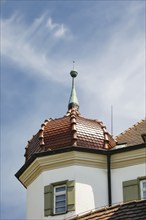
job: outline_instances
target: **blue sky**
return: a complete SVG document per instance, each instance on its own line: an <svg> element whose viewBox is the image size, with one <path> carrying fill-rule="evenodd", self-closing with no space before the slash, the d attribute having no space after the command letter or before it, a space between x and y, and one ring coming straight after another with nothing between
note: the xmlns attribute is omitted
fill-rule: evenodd
<svg viewBox="0 0 146 220"><path fill-rule="evenodd" d="M145 38L145 27L146 23L145 16L145 1L109 1L42 1L28 1L1 0L1 106L1 191L1 219L25 219L26 205L26 190L17 180L14 175L24 163L24 149L32 135L36 133L45 119L62 117L66 113L71 87L71 79L69 73L72 68L72 63L75 59L75 67L79 73L76 79L76 88L80 105L80 113L85 117L102 120L110 132L110 111L112 103L114 110L114 135L117 135L137 122L145 117L145 49L146 45Z"/></svg>

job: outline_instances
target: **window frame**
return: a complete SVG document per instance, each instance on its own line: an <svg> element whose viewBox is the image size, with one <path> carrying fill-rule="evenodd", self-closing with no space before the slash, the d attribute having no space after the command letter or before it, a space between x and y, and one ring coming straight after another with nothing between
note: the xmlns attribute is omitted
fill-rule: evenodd
<svg viewBox="0 0 146 220"><path fill-rule="evenodd" d="M143 192L145 192L146 192L146 187L144 187L144 191L143 190L142 183L145 182L146 182L146 176L141 176L143 177L138 177L138 178L125 181L122 182L123 194L123 201L126 202L134 200L145 199L146 199L146 197L143 196Z"/></svg>
<svg viewBox="0 0 146 220"><path fill-rule="evenodd" d="M144 180L140 180L140 198L142 199L146 199L146 196L144 196L144 192L146 192L146 187L143 187L143 183L146 183L146 179L142 179Z"/></svg>
<svg viewBox="0 0 146 220"><path fill-rule="evenodd" d="M53 205L53 214L56 215L63 214L67 212L67 185L66 184L63 184L59 185L54 185L53 188L53 202L54 200ZM65 205L61 207L64 207L65 209L65 211L57 212L56 211L57 206L56 205L56 201L57 203L56 198L58 196L62 196L60 195L65 195ZM56 192L57 187L58 188L62 188L60 187L65 187L65 190L64 191Z"/></svg>
<svg viewBox="0 0 146 220"><path fill-rule="evenodd" d="M65 180L63 181L56 182L54 183L50 183L49 185L45 185L44 188L44 215L45 217L52 216L61 215L65 214L69 212L75 211L75 180ZM65 213L61 213L55 214L54 211L54 187L59 186L59 187L63 185L66 185L66 211Z"/></svg>

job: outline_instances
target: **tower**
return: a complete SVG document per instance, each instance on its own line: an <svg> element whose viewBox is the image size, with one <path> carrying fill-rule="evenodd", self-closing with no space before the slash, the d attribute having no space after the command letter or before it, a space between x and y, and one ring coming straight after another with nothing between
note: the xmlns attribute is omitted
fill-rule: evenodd
<svg viewBox="0 0 146 220"><path fill-rule="evenodd" d="M27 189L27 219L66 219L78 214L94 208L103 206L108 204L107 165L105 151L114 147L116 143L112 136L107 132L105 127L102 122L82 117L79 111L79 104L75 87L75 78L78 73L74 69L70 73L72 80L72 88L66 115L62 118L45 120L40 129L32 138L25 149L25 156L26 160L21 169L17 172L16 176Z"/></svg>

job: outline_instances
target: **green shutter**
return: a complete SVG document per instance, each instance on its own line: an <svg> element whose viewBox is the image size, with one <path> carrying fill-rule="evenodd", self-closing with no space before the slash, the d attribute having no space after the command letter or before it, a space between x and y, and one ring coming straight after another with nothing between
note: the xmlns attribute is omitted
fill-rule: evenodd
<svg viewBox="0 0 146 220"><path fill-rule="evenodd" d="M75 209L75 181L67 181L67 211L74 211Z"/></svg>
<svg viewBox="0 0 146 220"><path fill-rule="evenodd" d="M53 214L53 186L51 185L47 185L49 186L45 186L44 189L44 216L48 216Z"/></svg>
<svg viewBox="0 0 146 220"><path fill-rule="evenodd" d="M131 200L135 200L139 199L139 182L136 178L135 180L132 180L123 182L123 198L124 202L130 201Z"/></svg>

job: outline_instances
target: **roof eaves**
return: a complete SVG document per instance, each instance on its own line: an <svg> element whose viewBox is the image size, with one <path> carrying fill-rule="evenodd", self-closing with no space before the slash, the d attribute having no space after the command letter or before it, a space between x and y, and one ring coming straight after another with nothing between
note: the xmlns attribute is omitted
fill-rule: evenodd
<svg viewBox="0 0 146 220"><path fill-rule="evenodd" d="M106 155L106 150L104 149L94 149L79 147L80 146L76 147L74 146L70 147L70 146L62 149L58 149L49 151L34 153L31 158L26 161L25 163L18 171L15 175L18 180L19 180L19 178L22 174L29 166L36 158L47 156L55 154L57 154L73 151L87 152L92 153L96 153L104 155Z"/></svg>
<svg viewBox="0 0 146 220"><path fill-rule="evenodd" d="M85 152L92 153L100 154L105 155L113 155L113 154L125 152L135 150L146 147L146 143L141 144L137 145L136 145L123 148L119 149L112 149L108 150L104 149L96 149L84 148L79 146L75 147L73 146L71 147L69 146L65 148L61 149L52 150L50 151L40 152L33 154L31 158L26 161L25 163L18 171L15 175L18 180L20 181L19 178L22 174L36 158L47 156L55 154L58 154L73 151Z"/></svg>
<svg viewBox="0 0 146 220"><path fill-rule="evenodd" d="M123 147L124 148L115 149L113 148L108 151L107 150L107 154L113 155L112 154L120 153L124 152L131 151L146 147L146 143L142 143L142 144L135 145Z"/></svg>

